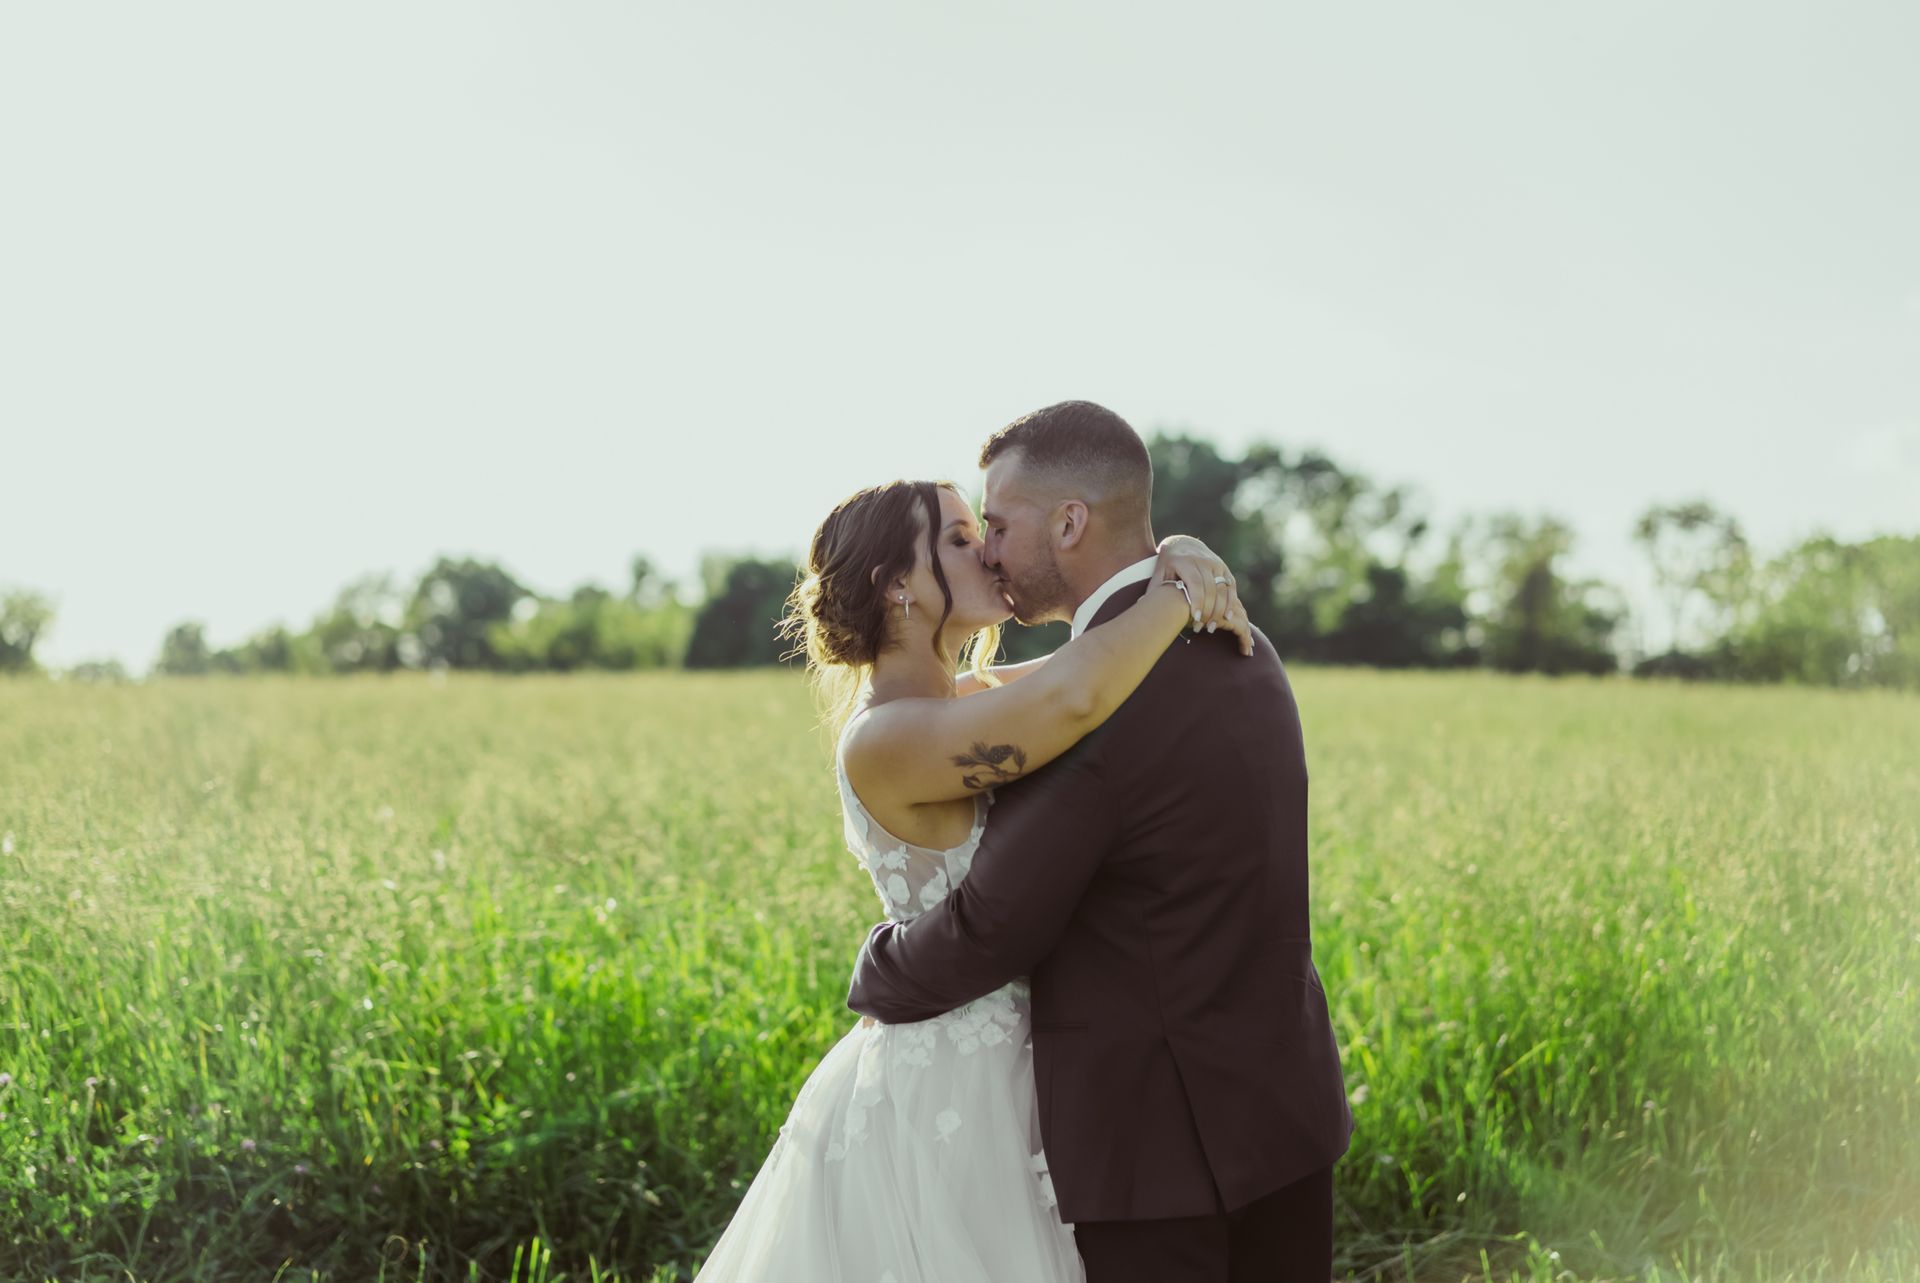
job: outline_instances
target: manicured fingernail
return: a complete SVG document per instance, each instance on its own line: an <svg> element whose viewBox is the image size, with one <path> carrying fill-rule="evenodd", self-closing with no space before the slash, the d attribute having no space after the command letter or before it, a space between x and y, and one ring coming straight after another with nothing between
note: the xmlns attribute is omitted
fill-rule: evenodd
<svg viewBox="0 0 1920 1283"><path fill-rule="evenodd" d="M1206 630L1208 633L1212 633L1216 631L1216 625L1210 621L1207 625Z"/></svg>

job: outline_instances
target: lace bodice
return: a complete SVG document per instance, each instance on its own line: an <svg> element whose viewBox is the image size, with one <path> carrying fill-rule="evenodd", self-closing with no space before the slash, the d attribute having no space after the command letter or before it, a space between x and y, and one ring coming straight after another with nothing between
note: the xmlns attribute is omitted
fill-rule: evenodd
<svg viewBox="0 0 1920 1283"><path fill-rule="evenodd" d="M844 766L845 735L859 715L842 732L835 753L835 770L841 796L846 844L868 872L890 920L907 921L938 904L967 873L983 833L992 798L990 790L976 796L976 818L968 837L958 846L943 850L912 844L891 834L873 818L854 792Z"/></svg>

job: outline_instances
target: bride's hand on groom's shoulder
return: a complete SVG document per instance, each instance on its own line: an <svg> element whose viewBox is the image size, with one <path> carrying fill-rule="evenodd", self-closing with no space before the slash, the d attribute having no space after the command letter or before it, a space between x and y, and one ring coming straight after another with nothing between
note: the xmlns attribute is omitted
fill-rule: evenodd
<svg viewBox="0 0 1920 1283"><path fill-rule="evenodd" d="M1236 580L1224 561L1199 539L1186 535L1171 535L1159 542L1156 580L1177 579L1185 586L1194 617L1193 630L1211 632L1222 629L1236 636L1242 656L1253 654L1253 638L1244 606L1238 597Z"/></svg>

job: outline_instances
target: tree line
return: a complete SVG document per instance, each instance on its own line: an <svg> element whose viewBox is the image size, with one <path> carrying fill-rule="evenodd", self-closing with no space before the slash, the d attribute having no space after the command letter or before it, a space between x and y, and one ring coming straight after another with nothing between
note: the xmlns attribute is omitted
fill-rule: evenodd
<svg viewBox="0 0 1920 1283"><path fill-rule="evenodd" d="M1293 454L1263 443L1235 457L1190 434L1152 436L1155 530L1197 534L1232 564L1250 616L1287 660L1400 668L1478 668L1551 674L1616 672L1697 679L1920 688L1920 536L1885 535L1854 544L1816 535L1768 559L1755 554L1736 519L1703 499L1651 505L1632 531L1650 564L1671 646L1649 655L1638 640L1645 630L1616 586L1568 571L1574 531L1558 518L1504 513L1464 518L1440 533L1413 488L1382 485L1314 450ZM545 597L495 562L441 557L411 586L380 574L353 581L302 631L276 624L232 647L212 648L199 621L183 621L165 634L150 672L167 677L270 672L324 674L453 668L507 673L737 667L797 662L774 629L799 570L783 559L708 557L693 589L665 579L640 555L618 591L587 582L563 597ZM43 595L18 589L0 596L0 672L39 672L32 650L55 616ZM1046 653L1066 640L1064 625L1006 631L1004 654L1010 661ZM126 680L121 664L105 661L79 664L56 675L77 680Z"/></svg>

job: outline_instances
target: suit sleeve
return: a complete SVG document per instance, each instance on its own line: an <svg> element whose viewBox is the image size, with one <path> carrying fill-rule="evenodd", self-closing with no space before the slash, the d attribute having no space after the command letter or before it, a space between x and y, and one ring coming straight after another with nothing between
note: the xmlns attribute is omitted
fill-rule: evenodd
<svg viewBox="0 0 1920 1283"><path fill-rule="evenodd" d="M848 998L850 1009L891 1024L928 1019L993 991L1032 970L1062 936L1078 902L1118 838L1119 816L1098 765L1082 744L1040 772L996 792L986 828L967 875L942 902L910 922L886 922L874 927L856 960Z"/></svg>

